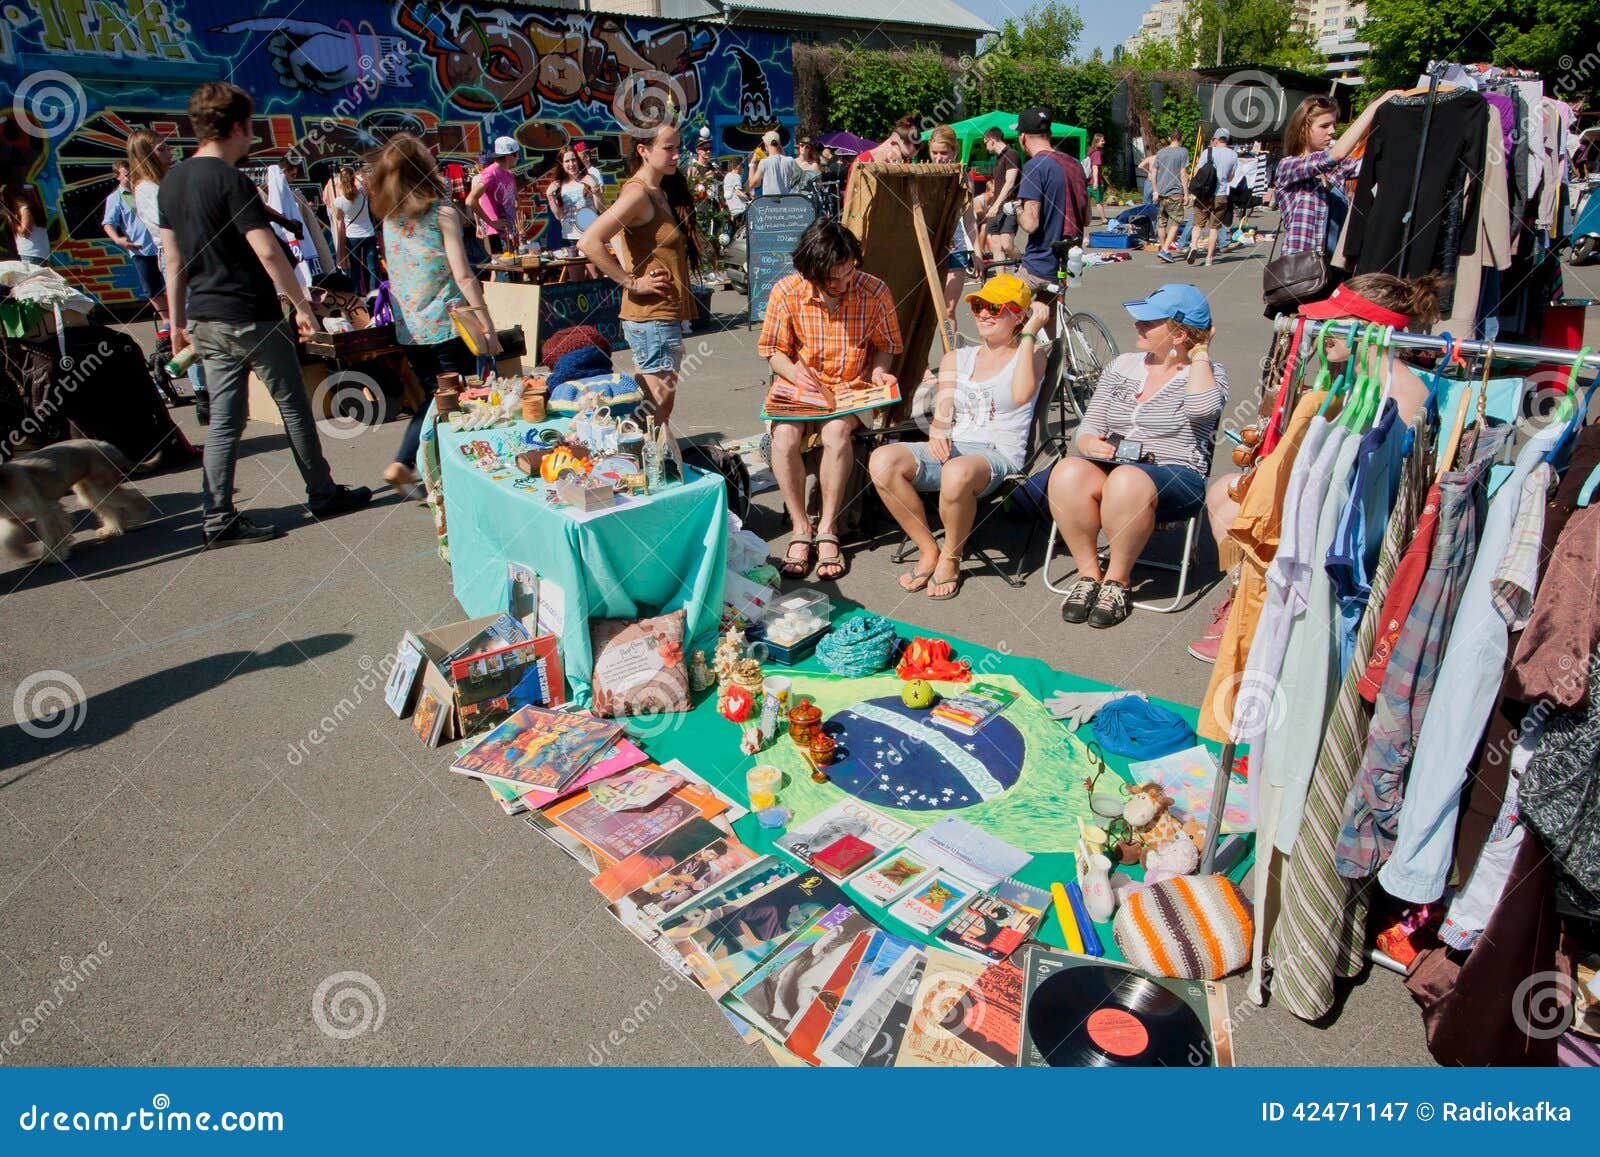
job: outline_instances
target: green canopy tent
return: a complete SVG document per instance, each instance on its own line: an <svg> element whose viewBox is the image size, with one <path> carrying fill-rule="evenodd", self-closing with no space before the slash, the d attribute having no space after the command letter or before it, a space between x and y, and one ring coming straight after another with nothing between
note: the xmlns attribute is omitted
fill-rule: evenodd
<svg viewBox="0 0 1600 1157"><path fill-rule="evenodd" d="M961 144L961 165L967 166L973 148L990 128L997 128L1010 140L1015 141L1018 135L1015 128L1019 115L1000 111L990 113L951 124ZM1087 151L1088 134L1081 128L1052 122L1052 137L1058 144L1067 140L1075 140L1076 148L1069 150L1081 159Z"/></svg>

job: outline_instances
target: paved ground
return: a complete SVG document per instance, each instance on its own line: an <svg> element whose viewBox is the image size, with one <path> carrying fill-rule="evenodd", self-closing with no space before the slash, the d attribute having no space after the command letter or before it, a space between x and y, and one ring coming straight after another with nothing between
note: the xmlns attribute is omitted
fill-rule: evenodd
<svg viewBox="0 0 1600 1157"><path fill-rule="evenodd" d="M85 543L67 569L0 563L0 713L38 672L64 672L84 689L73 731L38 740L10 722L0 732L0 1059L19 1064L758 1063L704 997L656 971L644 950L612 922L573 862L448 770L445 753L424 751L384 708L374 667L403 631L461 618L424 509L387 494L365 512L321 525L309 520L281 431L260 422L249 427L238 479L240 506L287 528L278 543L200 555L197 472L148 479L160 518L124 540ZM886 614L1045 658L1062 669L1192 703L1204 693L1207 671L1183 652L1208 615L1210 596L1185 615L1138 614L1112 633L1065 627L1036 577L1020 592L979 576L950 604L901 593L885 545L857 556L839 591ZM1241 1064L1427 1063L1419 1019L1397 976L1381 972L1354 985L1331 1027L1307 1027L1280 1010L1248 1008L1234 985ZM702 369L686 386L680 411L687 435L753 433L762 379L751 332L739 327L704 340ZM1235 399L1251 397L1269 331L1258 310L1259 258L1191 271L1218 311L1217 357L1233 374ZM1092 270L1080 300L1131 337L1118 305L1172 276L1146 255L1127 265ZM394 424L327 446L340 480L375 483L401 435ZM382 1021L347 1041L320 1030L314 1010L320 989L328 1027ZM1016 542L1021 529L1005 522L984 529L994 543ZM782 531L770 514L756 528L774 538ZM730 315L743 299L718 295Z"/></svg>

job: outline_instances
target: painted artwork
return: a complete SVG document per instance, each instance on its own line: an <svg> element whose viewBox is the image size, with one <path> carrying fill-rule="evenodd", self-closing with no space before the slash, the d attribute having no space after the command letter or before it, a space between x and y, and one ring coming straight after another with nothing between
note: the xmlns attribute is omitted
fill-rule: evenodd
<svg viewBox="0 0 1600 1157"><path fill-rule="evenodd" d="M334 168L400 132L413 132L435 147L444 166L469 164L505 134L523 144L524 202L537 212L532 179L554 170L557 151L571 140L587 141L609 185L618 183L625 127L655 123L670 109L690 131L708 126L721 156L742 155L771 127L795 125L790 41L785 35L716 25L431 0L348 0L266 0L14 0L0 24L0 90L15 94L10 107L0 109L0 180L33 182L55 215L49 224L55 265L70 280L108 304L136 301L135 271L100 229L103 203L114 187L108 167L137 128L158 130L182 156L194 145L184 106L198 83L225 78L252 92L258 108L256 161L298 159L309 201Z"/></svg>

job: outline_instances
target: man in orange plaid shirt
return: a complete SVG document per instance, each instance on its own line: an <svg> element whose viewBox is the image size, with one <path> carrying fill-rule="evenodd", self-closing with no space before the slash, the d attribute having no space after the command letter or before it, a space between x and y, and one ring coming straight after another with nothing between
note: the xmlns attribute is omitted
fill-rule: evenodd
<svg viewBox="0 0 1600 1157"><path fill-rule="evenodd" d="M861 247L853 232L835 220L818 220L803 233L793 257L795 272L779 280L772 289L757 349L777 376L807 391L832 395L832 390L865 380L877 385L897 384L888 367L903 347L893 298L883 280L860 271ZM847 571L835 526L855 465L851 437L862 424L856 415L814 421L780 420L773 424L771 454L774 473L794 530L779 570L788 578L804 579L816 565L819 579L834 582ZM814 526L806 511L804 451L820 441L823 453L817 474L821 498L820 516Z"/></svg>

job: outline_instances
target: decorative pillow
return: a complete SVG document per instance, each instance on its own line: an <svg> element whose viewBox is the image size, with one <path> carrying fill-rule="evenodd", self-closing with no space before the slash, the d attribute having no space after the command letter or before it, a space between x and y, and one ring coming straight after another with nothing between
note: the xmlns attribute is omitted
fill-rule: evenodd
<svg viewBox="0 0 1600 1157"><path fill-rule="evenodd" d="M683 651L686 612L681 609L672 613L638 621L600 620L591 623L593 713L602 718L687 711L689 707L689 680Z"/></svg>
<svg viewBox="0 0 1600 1157"><path fill-rule="evenodd" d="M1254 926L1249 904L1234 883L1221 875L1172 878L1146 887L1134 893L1117 913L1113 925L1115 941L1128 963L1151 974L1197 980L1218 979L1243 967L1250 962Z"/></svg>

